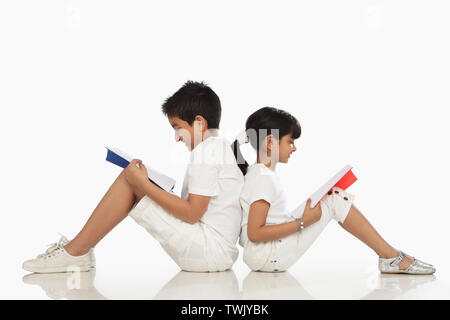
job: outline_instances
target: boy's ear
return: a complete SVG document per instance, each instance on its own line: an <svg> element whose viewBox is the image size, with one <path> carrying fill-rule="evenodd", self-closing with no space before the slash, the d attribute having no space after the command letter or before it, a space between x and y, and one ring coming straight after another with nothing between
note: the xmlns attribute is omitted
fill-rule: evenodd
<svg viewBox="0 0 450 320"><path fill-rule="evenodd" d="M194 119L194 125L201 127L202 131L205 130L209 129L208 128L207 120L202 116L200 115L196 115Z"/></svg>

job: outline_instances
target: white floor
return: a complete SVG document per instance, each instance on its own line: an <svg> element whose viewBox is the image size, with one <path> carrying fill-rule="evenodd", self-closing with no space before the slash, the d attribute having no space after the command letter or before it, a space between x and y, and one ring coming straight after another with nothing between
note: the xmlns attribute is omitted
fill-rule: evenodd
<svg viewBox="0 0 450 320"><path fill-rule="evenodd" d="M21 269L21 258L19 254L9 265L2 264L12 272L3 278L0 298L5 299L432 299L450 299L450 267L444 255L440 256L430 251L429 256L442 257L429 261L437 267L437 272L433 275L394 275L380 274L377 268L377 256L358 241L344 236L335 240L347 247L346 251L339 254L329 249L333 244L330 240L338 229L331 227L330 232L321 236L306 254L288 272L274 273L251 272L242 261L241 255L231 271L215 273L194 273L180 271L154 240L144 232L139 232L130 237L134 240L125 244L122 238L127 227L134 228L133 223L124 223L125 227L106 238L96 247L97 267L90 272L51 274L29 274Z"/></svg>
<svg viewBox="0 0 450 320"><path fill-rule="evenodd" d="M414 276L400 275L387 275L376 272L349 275L341 273L327 275L326 279L318 275L312 276L306 281L298 278L287 272L273 274L256 272L249 272L242 281L238 281L235 271L205 274L200 273L178 272L153 295L155 287L145 287L137 281L119 288L114 282L101 282L96 279L96 269L90 272L49 274L29 274L23 277L23 291L28 298L35 299L151 299L193 299L294 299L298 300L307 299L416 299L450 299L448 287L444 287L435 275ZM141 280L146 280L143 272ZM134 275L135 280L139 280L138 275ZM124 295L125 291L132 295ZM353 294L359 292L358 297Z"/></svg>

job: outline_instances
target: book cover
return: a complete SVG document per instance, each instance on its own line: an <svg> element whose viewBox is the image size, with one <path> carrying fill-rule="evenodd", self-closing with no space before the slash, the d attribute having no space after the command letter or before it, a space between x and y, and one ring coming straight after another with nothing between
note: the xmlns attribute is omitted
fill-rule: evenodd
<svg viewBox="0 0 450 320"><path fill-rule="evenodd" d="M149 180L154 184L164 190L169 191L173 190L176 181L172 178L154 169L143 162L143 163L147 170ZM106 160L120 167L125 168L134 158L128 155L122 151L116 148L106 147L107 153Z"/></svg>
<svg viewBox="0 0 450 320"><path fill-rule="evenodd" d="M338 187L345 190L355 182L357 181L357 178L352 171L352 166L347 165L342 169L323 185L315 192L310 196L311 200L311 207L314 207L319 201L325 197L330 190L334 187ZM306 200L289 214L294 218L299 218L303 215L304 209L306 205L307 200Z"/></svg>

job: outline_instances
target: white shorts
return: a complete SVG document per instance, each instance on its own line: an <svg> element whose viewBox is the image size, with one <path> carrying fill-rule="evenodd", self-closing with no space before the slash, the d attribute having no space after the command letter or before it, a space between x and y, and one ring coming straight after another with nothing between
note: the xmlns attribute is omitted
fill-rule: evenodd
<svg viewBox="0 0 450 320"><path fill-rule="evenodd" d="M318 237L331 219L344 223L355 197L354 195L346 192L340 188L334 187L331 194L325 196L320 202L322 213L320 220L299 232L294 233L278 240L255 243L248 240L244 247L244 251L243 258L245 263L254 271L277 272L285 271L298 261L298 260L307 250Z"/></svg>
<svg viewBox="0 0 450 320"><path fill-rule="evenodd" d="M159 242L162 247L182 270L186 271L203 272L207 272L224 271L230 269L237 258L238 254L238 250L235 245L230 244L216 231L201 221L191 224L183 221L177 218L166 211L152 199L145 195L139 202L132 207L129 214L137 223L143 227Z"/></svg>

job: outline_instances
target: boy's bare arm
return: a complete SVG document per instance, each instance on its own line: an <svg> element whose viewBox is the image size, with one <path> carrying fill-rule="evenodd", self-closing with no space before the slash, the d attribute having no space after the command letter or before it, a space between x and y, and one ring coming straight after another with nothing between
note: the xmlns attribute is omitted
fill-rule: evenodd
<svg viewBox="0 0 450 320"><path fill-rule="evenodd" d="M148 180L145 181L140 184L139 189L150 198L160 205L164 209L178 218L184 221L192 224L198 222L206 211L211 197L192 194L189 194L188 201L164 190L159 188Z"/></svg>

